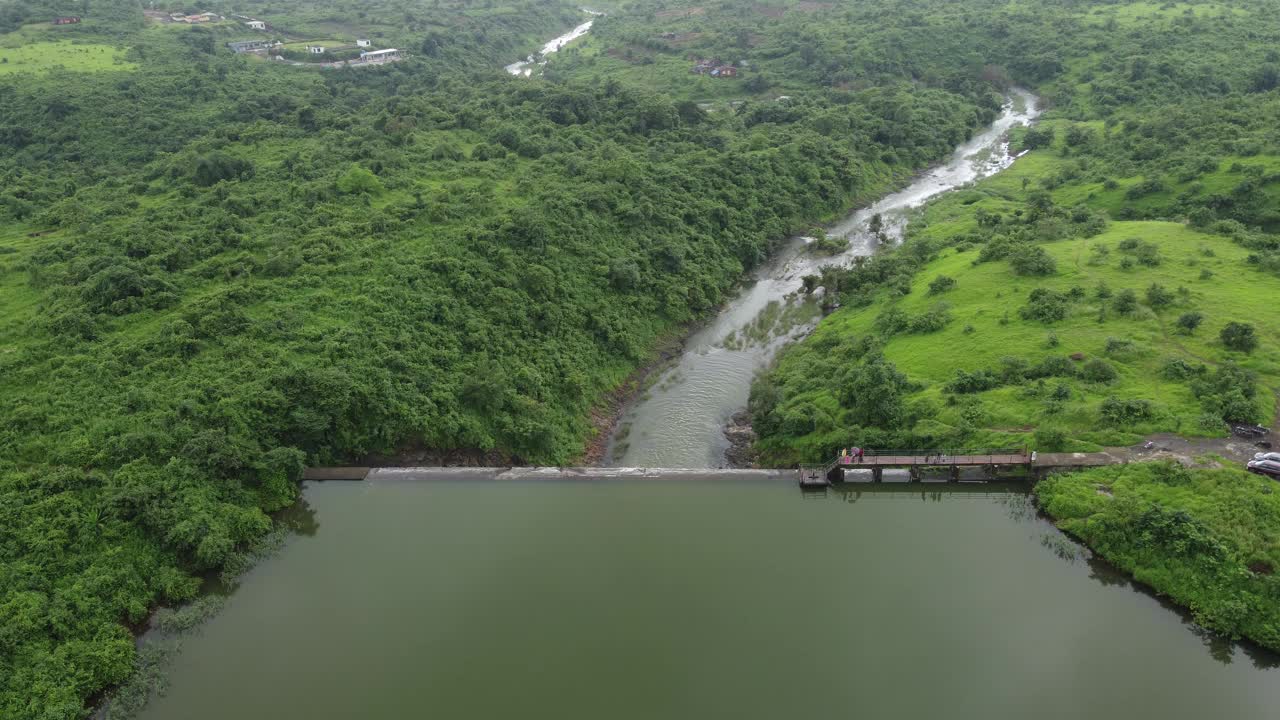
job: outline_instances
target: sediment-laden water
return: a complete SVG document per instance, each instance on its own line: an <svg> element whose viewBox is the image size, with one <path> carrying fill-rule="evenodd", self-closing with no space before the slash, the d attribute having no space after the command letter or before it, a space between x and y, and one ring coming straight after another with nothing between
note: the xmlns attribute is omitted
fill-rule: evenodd
<svg viewBox="0 0 1280 720"><path fill-rule="evenodd" d="M1280 702L1278 659L1200 635L1181 616L1084 555L1036 515L1026 495L1008 486L939 486L804 496L788 481L472 481L333 483L307 485L304 496L315 519L315 534L297 537L250 573L219 614L188 639L171 670L168 695L151 703L144 720L326 720L423 718L589 720L841 718L1061 719L1130 720L1134 718L1242 720L1274 717Z"/></svg>
<svg viewBox="0 0 1280 720"><path fill-rule="evenodd" d="M994 124L959 147L948 162L926 172L905 188L853 213L828 229L828 235L849 239L849 249L836 256L812 253L809 238L792 238L773 259L757 269L751 281L708 323L688 338L683 355L657 376L655 383L625 410L609 442L606 459L613 465L635 467L723 467L729 443L722 430L731 416L746 406L751 379L784 345L808 333L821 316L815 299L799 293L804 275L818 274L824 265L850 264L855 257L873 254L880 241L867 229L873 215L882 217L882 235L891 242L900 238L908 212L934 197L1000 171L1011 164L1006 136L1010 127L1031 122L1039 113L1035 95L1015 89Z"/></svg>
<svg viewBox="0 0 1280 720"><path fill-rule="evenodd" d="M544 56L557 52L574 40L586 35L594 23L594 19L586 21L545 43L539 51L523 60L507 65L504 69L512 75L528 77L547 63ZM598 16L602 13L582 8L583 12L593 16Z"/></svg>

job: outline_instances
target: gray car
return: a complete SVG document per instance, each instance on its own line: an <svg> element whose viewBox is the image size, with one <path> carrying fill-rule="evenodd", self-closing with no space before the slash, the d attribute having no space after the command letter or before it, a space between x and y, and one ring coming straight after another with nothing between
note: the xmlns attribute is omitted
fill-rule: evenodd
<svg viewBox="0 0 1280 720"><path fill-rule="evenodd" d="M1251 472L1277 478L1280 478L1280 461L1262 459L1264 460L1255 460L1249 461L1246 465L1246 469Z"/></svg>

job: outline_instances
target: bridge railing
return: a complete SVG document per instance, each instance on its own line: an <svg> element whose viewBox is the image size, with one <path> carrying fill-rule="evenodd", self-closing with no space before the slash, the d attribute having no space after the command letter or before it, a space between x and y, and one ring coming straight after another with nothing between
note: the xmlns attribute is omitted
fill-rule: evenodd
<svg viewBox="0 0 1280 720"><path fill-rule="evenodd" d="M950 448L923 448L917 449L863 450L865 457L905 456L952 457L961 456L1029 455L1026 448L967 449Z"/></svg>

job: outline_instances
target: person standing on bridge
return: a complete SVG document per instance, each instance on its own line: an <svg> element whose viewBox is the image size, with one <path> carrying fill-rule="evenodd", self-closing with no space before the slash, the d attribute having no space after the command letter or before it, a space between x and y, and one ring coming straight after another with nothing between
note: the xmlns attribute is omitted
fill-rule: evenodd
<svg viewBox="0 0 1280 720"><path fill-rule="evenodd" d="M852 455L854 462L862 463L863 454L864 452L862 448L855 446L852 450Z"/></svg>

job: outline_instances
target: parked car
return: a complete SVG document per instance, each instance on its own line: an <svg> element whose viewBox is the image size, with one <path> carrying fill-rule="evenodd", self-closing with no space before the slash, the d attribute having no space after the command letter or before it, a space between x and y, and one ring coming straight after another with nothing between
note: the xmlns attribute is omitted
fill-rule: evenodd
<svg viewBox="0 0 1280 720"><path fill-rule="evenodd" d="M1251 460L1246 465L1247 470L1256 474L1265 475L1273 478L1280 479L1280 461L1270 460Z"/></svg>
<svg viewBox="0 0 1280 720"><path fill-rule="evenodd" d="M1261 452L1254 455L1253 460L1264 460L1280 462L1280 452Z"/></svg>

